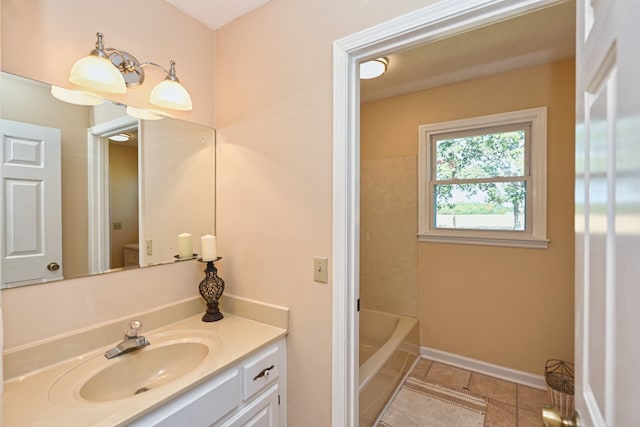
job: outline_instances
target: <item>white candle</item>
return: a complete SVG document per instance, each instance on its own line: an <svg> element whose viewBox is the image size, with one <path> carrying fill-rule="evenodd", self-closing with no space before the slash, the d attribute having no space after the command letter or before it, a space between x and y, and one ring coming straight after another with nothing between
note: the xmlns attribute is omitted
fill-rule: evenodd
<svg viewBox="0 0 640 427"><path fill-rule="evenodd" d="M189 258L193 256L192 234L186 233L182 233L178 235L178 254L179 258Z"/></svg>
<svg viewBox="0 0 640 427"><path fill-rule="evenodd" d="M217 247L216 236L210 235L208 234L201 237L202 261L215 261L217 258Z"/></svg>

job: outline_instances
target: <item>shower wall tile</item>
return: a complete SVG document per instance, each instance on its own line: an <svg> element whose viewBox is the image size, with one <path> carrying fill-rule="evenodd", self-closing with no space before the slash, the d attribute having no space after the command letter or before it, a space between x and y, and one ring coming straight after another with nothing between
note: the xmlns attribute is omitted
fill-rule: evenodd
<svg viewBox="0 0 640 427"><path fill-rule="evenodd" d="M360 292L361 304L368 308L411 316L418 316L417 298L417 158L412 156L361 161L360 252Z"/></svg>

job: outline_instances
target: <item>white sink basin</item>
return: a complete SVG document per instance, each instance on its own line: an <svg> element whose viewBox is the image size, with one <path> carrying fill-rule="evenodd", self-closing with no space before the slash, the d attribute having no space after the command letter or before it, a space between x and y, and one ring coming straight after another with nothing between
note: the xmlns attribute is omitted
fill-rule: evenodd
<svg viewBox="0 0 640 427"><path fill-rule="evenodd" d="M59 377L49 390L49 397L52 402L63 404L80 404L90 402L108 402L131 398L165 385L185 376L199 366L206 360L218 354L221 348L221 339L216 334L203 331L179 331L170 333L147 336L150 345L130 353L108 360L100 353L78 364Z"/></svg>

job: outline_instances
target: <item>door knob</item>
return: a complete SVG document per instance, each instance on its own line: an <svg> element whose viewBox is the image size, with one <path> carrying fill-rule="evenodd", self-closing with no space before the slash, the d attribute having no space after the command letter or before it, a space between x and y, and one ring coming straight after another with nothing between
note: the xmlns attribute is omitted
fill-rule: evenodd
<svg viewBox="0 0 640 427"><path fill-rule="evenodd" d="M51 262L47 265L47 269L50 271L55 271L59 270L60 267L58 263L56 262Z"/></svg>
<svg viewBox="0 0 640 427"><path fill-rule="evenodd" d="M546 427L580 427L579 417L577 412L570 418L563 418L558 410L545 405L542 412L543 414L543 422Z"/></svg>

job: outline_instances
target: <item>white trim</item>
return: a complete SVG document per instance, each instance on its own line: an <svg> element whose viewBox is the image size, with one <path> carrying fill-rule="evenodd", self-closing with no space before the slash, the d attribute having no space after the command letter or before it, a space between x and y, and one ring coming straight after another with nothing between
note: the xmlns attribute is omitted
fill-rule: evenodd
<svg viewBox="0 0 640 427"><path fill-rule="evenodd" d="M534 374L505 367L443 351L427 347L420 347L420 353L423 358L443 363L486 375L538 389L546 390L546 386L544 376Z"/></svg>
<svg viewBox="0 0 640 427"><path fill-rule="evenodd" d="M359 83L356 76L359 62L388 54L395 51L456 34L556 4L561 3L565 0L449 0L439 2L333 42L333 225L332 236L333 248L332 259L333 263L332 282L333 296L332 407L332 425L337 426L358 426L358 366L357 361L358 317L356 311L358 288L359 160Z"/></svg>
<svg viewBox="0 0 640 427"><path fill-rule="evenodd" d="M508 246L543 249L548 247L547 232L547 106L527 109L423 125L419 126L418 183L418 229L419 241L498 246ZM433 140L434 136L470 130L479 130L489 127L495 128L525 123L530 127L530 137L527 145L528 163L524 176L519 178L528 182L526 210L527 226L525 231L494 231L450 229L435 228L433 214L435 208L433 204L432 158L435 154Z"/></svg>
<svg viewBox="0 0 640 427"><path fill-rule="evenodd" d="M476 245L487 246L514 247L522 248L543 249L549 248L548 247L549 240L545 239L530 239L518 236L520 238L498 238L491 236L484 236L480 237L466 236L462 237L456 236L438 235L432 234L430 235L418 235L418 241L423 242L449 243L456 244Z"/></svg>

